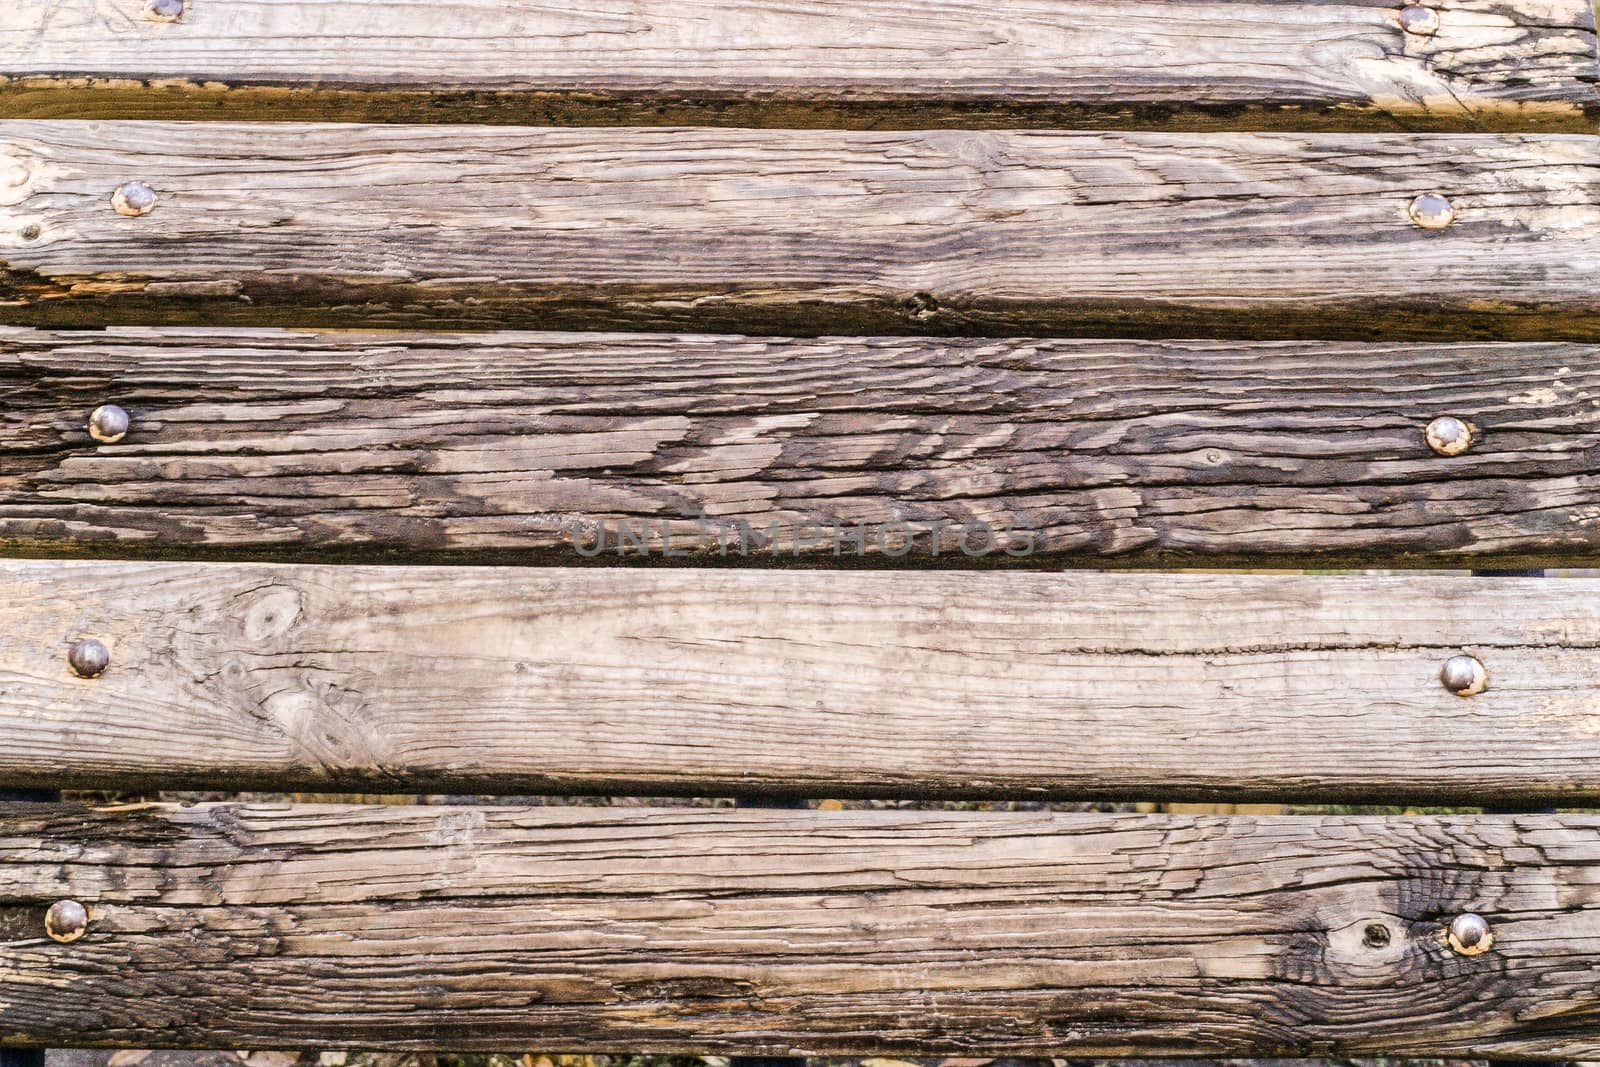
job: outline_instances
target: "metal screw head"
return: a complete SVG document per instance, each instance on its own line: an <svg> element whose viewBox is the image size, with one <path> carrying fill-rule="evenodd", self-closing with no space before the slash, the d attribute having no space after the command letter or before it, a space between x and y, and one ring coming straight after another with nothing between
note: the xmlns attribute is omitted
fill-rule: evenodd
<svg viewBox="0 0 1600 1067"><path fill-rule="evenodd" d="M1440 681L1447 690L1461 697L1472 696L1482 692L1487 688L1488 676L1485 666L1476 658L1465 654L1449 657L1440 670Z"/></svg>
<svg viewBox="0 0 1600 1067"><path fill-rule="evenodd" d="M1409 217L1414 224L1424 229L1436 230L1448 227L1455 220L1455 211L1449 200L1439 193L1431 192L1419 195L1412 200L1408 209Z"/></svg>
<svg viewBox="0 0 1600 1067"><path fill-rule="evenodd" d="M1472 426L1460 419L1449 416L1440 416L1429 422L1425 431L1425 438L1428 445L1435 453L1444 456L1454 456L1462 454L1470 447L1473 437Z"/></svg>
<svg viewBox="0 0 1600 1067"><path fill-rule="evenodd" d="M136 181L123 184L114 191L111 198L111 204L118 214L129 217L138 217L149 213L156 205L157 195L153 189L145 183Z"/></svg>
<svg viewBox="0 0 1600 1067"><path fill-rule="evenodd" d="M88 922L87 909L79 902L69 899L56 901L47 911L44 920L45 932L51 939L61 943L70 943L82 937L86 931Z"/></svg>
<svg viewBox="0 0 1600 1067"><path fill-rule="evenodd" d="M109 665L109 651L100 641L90 638L74 642L69 648L67 656L69 666L75 675L82 678L94 678L104 673Z"/></svg>
<svg viewBox="0 0 1600 1067"><path fill-rule="evenodd" d="M118 442L126 436L130 426L130 418L127 412L117 405L108 404L97 407L90 414L87 425L88 432L95 441L109 444Z"/></svg>
<svg viewBox="0 0 1600 1067"><path fill-rule="evenodd" d="M1493 943L1493 934L1487 922L1482 916L1472 913L1463 913L1452 920L1448 929L1447 940L1452 950L1459 954L1467 956L1477 955L1489 951Z"/></svg>
<svg viewBox="0 0 1600 1067"><path fill-rule="evenodd" d="M148 0L145 10L146 17L154 21L175 21L181 17L184 12L184 0Z"/></svg>
<svg viewBox="0 0 1600 1067"><path fill-rule="evenodd" d="M1401 8L1399 15L1400 25L1405 32L1421 36L1432 36L1439 30L1439 15L1434 9L1420 5L1408 5Z"/></svg>

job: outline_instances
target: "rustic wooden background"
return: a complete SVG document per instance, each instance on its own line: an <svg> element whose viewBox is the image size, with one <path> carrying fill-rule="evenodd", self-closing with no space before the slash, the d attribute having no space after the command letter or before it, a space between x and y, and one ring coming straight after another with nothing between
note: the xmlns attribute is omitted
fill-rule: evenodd
<svg viewBox="0 0 1600 1067"><path fill-rule="evenodd" d="M861 49L811 48L791 5L758 3L763 48L701 33L685 70L685 41L597 3L583 17L603 25L592 64L574 69L568 48L533 51L510 76L484 41L515 32L494 0L377 3L399 34L372 33L335 0L234 4L226 28L195 17L183 35L54 3L49 34L35 34L27 3L0 8L0 39L34 45L26 63L0 52L1 188L27 214L3 233L6 341L23 354L4 376L0 446L20 457L0 475L0 538L9 550L202 556L214 550L322 558L539 558L561 532L537 526L577 478L599 487L622 516L688 500L796 528L842 502L870 516L895 499L1000 519L1051 510L1049 556L1080 565L1273 558L1281 566L1350 564L1361 552L1423 564L1591 557L1596 508L1586 344L1600 338L1593 197L1595 114L1592 43L1578 0L1546 0L1533 20L1508 17L1498 0L1456 0L1469 34L1403 39L1374 4L1240 27L1234 6L1198 0L1165 19L1103 21L1099 4L1022 5L1019 40L977 50L968 79L948 79L949 41L986 34L990 5L950 2L935 25L891 4L848 24ZM885 339L862 341L678 338L669 350L633 335L595 334L560 349L411 334L425 360L404 365L370 337L267 334L265 326L512 327L534 324L637 328L816 329L932 335L1249 333L1289 344ZM637 1067L626 1057L547 1057L536 1051L497 1057L52 1052L56 1067L219 1065ZM1578 684L1560 655L1571 635L1518 632L1518 609L1478 603L1541 674L1470 723L1528 758L1531 691L1550 687L1575 722ZM80 414L106 378L138 402L139 428L117 448L88 449ZM1492 428L1470 457L1446 463L1421 446L1420 419L1467 405ZM1416 233L1404 216L1413 191L1445 179L1458 188L1461 224L1444 233ZM188 209L111 219L103 192L134 170ZM82 794L103 802L216 799L217 794L147 793L85 733L74 757L125 778L129 792ZM1031 455L1070 445L1090 474L1037 500ZM198 738L157 716L134 755L168 770ZM1118 388L1059 410L1051 377L1118 366ZM434 27L449 94L415 83L417 18ZM271 793L246 799L481 805L490 798ZM910 41L893 78L859 78L883 25ZM1067 63L1046 22L1062 12L1102 34ZM1299 752L1312 771L1362 765L1359 721L1336 752ZM264 119L492 124L345 129L261 127ZM14 326L167 325L151 335L16 331ZM1557 788L1588 786L1587 747L1570 738ZM774 85L762 73L777 61L804 64L823 88ZM28 634L58 603L12 604L7 633ZM1332 656L1301 677L1356 685L1361 675ZM168 652L215 651L205 630L162 635ZM1179 74L1140 72L1129 54L1179 53ZM511 360L520 383L485 401L448 393L495 384ZM0 756L43 780L38 738ZM716 25L714 0L669 0L692 24ZM1262 373L1298 384L1241 400L1241 384ZM636 807L644 800L519 798L525 804ZM542 29L558 42L586 28L546 11ZM548 409L531 448L519 416L534 401ZM1397 384L1382 369L1400 353L1424 380ZM805 369L803 398L760 365ZM524 493L489 515L499 480L522 480ZM551 263L540 278L504 269L507 255ZM1298 809L1337 831L1352 808ZM701 125L699 131L617 134L614 126ZM580 231L597 212L616 224L604 243ZM193 672L143 675L165 686L204 684ZM649 381L618 381L618 361L651 368ZM1420 800L1462 800L1436 775ZM908 802L833 799L822 806L912 807ZM237 324L239 332L172 330L172 323ZM839 446L844 433L876 442L869 456ZM1024 1062L955 1058L920 1062L966 1067ZM584 454L557 473L542 450ZM387 175L385 195L372 198L366 171ZM50 1008L92 1022L93 1004ZM1226 812L1260 811L1242 789ZM1209 749L1236 770L1253 755ZM528 132L512 122L595 127ZM919 403L931 381L950 404ZM407 506L418 483L436 506ZM137 600L131 579L108 602ZM1462 330L1501 345L1460 345ZM1472 130L1470 141L1417 135ZM133 646L127 621L106 631Z"/></svg>

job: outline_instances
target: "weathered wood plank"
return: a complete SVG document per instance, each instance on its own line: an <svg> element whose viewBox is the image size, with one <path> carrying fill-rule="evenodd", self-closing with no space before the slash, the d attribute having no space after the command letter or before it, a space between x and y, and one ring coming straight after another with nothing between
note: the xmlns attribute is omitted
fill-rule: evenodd
<svg viewBox="0 0 1600 1067"><path fill-rule="evenodd" d="M34 561L0 563L0 782L70 787L284 788L466 792L876 796L1503 801L1600 797L1591 704L1600 666L1600 581L1503 579L1253 576L368 567ZM1487 692L1458 698L1439 681L1445 659L1475 654L1491 676ZM68 671L68 646L89 637L109 649L110 669L91 681Z"/></svg>
<svg viewBox="0 0 1600 1067"><path fill-rule="evenodd" d="M92 325L113 322L286 325L682 327L759 332L1067 333L1108 335L1600 339L1600 138L1564 136L1184 134L930 131L899 133L690 129L559 130L489 127L180 123L0 122L0 202L10 210L0 238L0 321L14 325ZM1459 217L1447 230L1423 231L1407 215L1414 196L1432 189L1450 196ZM148 184L155 206L138 218L112 210L113 192L132 181Z"/></svg>
<svg viewBox="0 0 1600 1067"><path fill-rule="evenodd" d="M14 810L1 817L0 1028L6 1042L223 1047L553 1048L834 1053L934 1051L1019 1054L1509 1055L1591 1059L1599 1052L1600 818L1585 816L1383 818L459 808L201 806L103 812ZM42 937L43 909L68 896L90 907L87 934L69 945ZM1445 929L1462 912L1484 915L1494 938L1489 952L1463 957L1447 946Z"/></svg>
<svg viewBox="0 0 1600 1067"><path fill-rule="evenodd" d="M809 0L786 4L764 0L604 0L578 8L521 0L197 0L173 23L146 18L146 0L99 0L94 4L17 0L0 10L0 116L41 118L328 119L608 124L926 127L947 124L1185 128L1592 129L1597 110L1595 22L1587 0L1449 0L1436 4L1438 28L1432 36L1402 31L1398 3L1369 0L1001 1Z"/></svg>
<svg viewBox="0 0 1600 1067"><path fill-rule="evenodd" d="M307 557L567 563L683 554L758 564L855 559L1010 563L1168 564L1175 562L1456 564L1485 557L1600 562L1600 483L1594 471L1600 359L1592 345L1123 342L885 338L770 340L747 337L574 334L417 335L122 328L100 333L0 329L0 550L15 554L222 554L246 552L303 562ZM1425 426L1441 414L1468 420L1478 433L1465 455L1440 457L1425 444ZM89 412L107 402L129 410L132 428L118 444L95 444L84 429Z"/></svg>

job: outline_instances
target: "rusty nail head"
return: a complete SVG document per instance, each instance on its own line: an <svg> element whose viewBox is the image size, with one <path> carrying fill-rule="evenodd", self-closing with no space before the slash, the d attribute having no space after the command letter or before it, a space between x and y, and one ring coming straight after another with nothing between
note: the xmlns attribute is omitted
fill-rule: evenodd
<svg viewBox="0 0 1600 1067"><path fill-rule="evenodd" d="M1440 416L1429 422L1425 431L1425 439L1430 448L1436 453L1443 456L1457 456L1467 451L1473 441L1473 428L1463 420L1450 416Z"/></svg>
<svg viewBox="0 0 1600 1067"><path fill-rule="evenodd" d="M105 672L109 665L109 652L104 644L93 638L77 640L70 646L67 656L69 665L74 674L85 679L96 678Z"/></svg>
<svg viewBox="0 0 1600 1067"><path fill-rule="evenodd" d="M126 436L130 426L130 417L124 409L114 404L106 404L98 407L91 412L87 425L88 432L95 441L108 444L119 442Z"/></svg>
<svg viewBox="0 0 1600 1067"><path fill-rule="evenodd" d="M1455 218L1455 212L1452 204L1444 195L1434 192L1429 192L1416 196L1410 203L1408 213L1412 222L1420 228L1432 230L1441 230L1451 225Z"/></svg>
<svg viewBox="0 0 1600 1067"><path fill-rule="evenodd" d="M69 899L54 902L47 911L44 920L45 932L51 939L61 943L69 943L77 940L86 932L88 921L87 909L77 901Z"/></svg>
<svg viewBox="0 0 1600 1067"><path fill-rule="evenodd" d="M116 213L128 217L137 217L145 215L154 209L157 199L157 194L150 186L142 182L132 181L119 186L112 194L111 203Z"/></svg>
<svg viewBox="0 0 1600 1067"><path fill-rule="evenodd" d="M1400 25L1405 32L1420 36L1432 36L1438 31L1440 23L1438 12L1430 7L1412 4L1402 7L1399 13Z"/></svg>
<svg viewBox="0 0 1600 1067"><path fill-rule="evenodd" d="M1447 940L1452 950L1459 954L1468 956L1477 955L1488 951L1492 946L1494 938L1488 923L1482 916L1472 913L1463 913L1452 920L1448 929Z"/></svg>
<svg viewBox="0 0 1600 1067"><path fill-rule="evenodd" d="M1475 657L1463 654L1450 657L1444 664L1440 672L1440 680L1445 688L1456 695L1464 697L1472 696L1482 692L1487 688L1488 676L1485 666Z"/></svg>

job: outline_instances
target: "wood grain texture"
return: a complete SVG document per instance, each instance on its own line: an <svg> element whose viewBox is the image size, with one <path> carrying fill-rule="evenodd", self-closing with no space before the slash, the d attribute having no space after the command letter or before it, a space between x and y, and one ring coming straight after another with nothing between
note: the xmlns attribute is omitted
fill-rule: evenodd
<svg viewBox="0 0 1600 1067"><path fill-rule="evenodd" d="M1600 361L1592 345L1157 342L887 338L777 340L748 337L522 333L388 335L299 331L117 328L105 333L0 330L0 550L12 554L152 555L469 562L724 561L760 565L814 562L1136 565L1194 563L1456 565L1485 560L1600 562L1600 482L1595 477ZM1439 414L1467 419L1478 431L1467 454L1443 458L1426 447L1423 429ZM117 445L95 445L84 429L88 412L107 402L129 410L133 428Z"/></svg>
<svg viewBox="0 0 1600 1067"><path fill-rule="evenodd" d="M905 0L742 0L599 0L580 9L520 0L196 0L176 24L146 19L143 0L17 0L0 10L0 116L33 118L352 119L367 121L896 127L996 125L1215 128L1594 129L1597 65L1593 15L1586 0L1443 0L1432 37L1402 32L1396 3L1283 0L1152 2Z"/></svg>
<svg viewBox="0 0 1600 1067"><path fill-rule="evenodd" d="M951 1052L996 1055L1261 1054L1593 1057L1600 1048L1594 969L1600 961L1600 818L1588 816L1385 818L453 808L206 806L105 811L12 809L0 819L0 1032L5 1043L226 1047L521 1048L772 1053ZM39 928L45 906L70 895L90 906L89 933L68 946L45 941ZM1465 910L1486 916L1495 938L1491 952L1463 958L1444 945L1444 927Z"/></svg>
<svg viewBox="0 0 1600 1067"><path fill-rule="evenodd" d="M1588 580L1149 575L368 567L37 561L0 563L0 781L68 787L289 788L440 792L868 796L1504 801L1600 797L1593 694L1600 671L1600 582ZM1476 654L1491 675L1489 691L1465 700L1438 681L1445 658ZM112 666L95 681L70 674L65 650L85 636L106 644Z"/></svg>
<svg viewBox="0 0 1600 1067"><path fill-rule="evenodd" d="M1047 334L1579 340L1600 338L1600 139L1573 136L1212 134L927 131L906 133L689 129L560 130L500 127L0 122L1 321L14 325L179 324L679 328L802 333ZM1430 189L1452 197L1459 220L1446 231L1422 231L1407 219L1412 198ZM112 191L134 179L156 190L154 211L132 219L111 210Z"/></svg>

